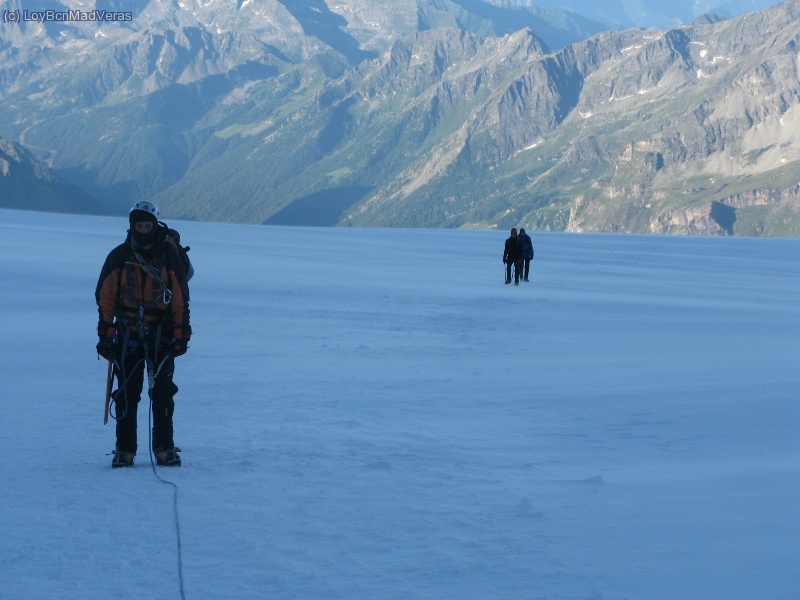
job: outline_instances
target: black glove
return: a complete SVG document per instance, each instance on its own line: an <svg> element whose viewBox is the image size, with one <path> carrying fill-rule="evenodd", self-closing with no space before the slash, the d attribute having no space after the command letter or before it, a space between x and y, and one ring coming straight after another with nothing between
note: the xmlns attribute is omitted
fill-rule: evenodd
<svg viewBox="0 0 800 600"><path fill-rule="evenodd" d="M192 330L190 324L177 324L173 326L173 333L174 343L172 353L174 357L181 356L186 353L188 347L188 343L191 337Z"/></svg>
<svg viewBox="0 0 800 600"><path fill-rule="evenodd" d="M99 341L96 347L98 354L107 360L113 360L116 356L116 329L114 325L103 321L100 321L98 325L98 333Z"/></svg>

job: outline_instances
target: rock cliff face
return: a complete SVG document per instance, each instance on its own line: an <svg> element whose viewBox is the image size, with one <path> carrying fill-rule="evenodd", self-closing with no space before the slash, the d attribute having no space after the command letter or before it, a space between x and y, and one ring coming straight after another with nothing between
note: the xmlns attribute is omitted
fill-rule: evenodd
<svg viewBox="0 0 800 600"><path fill-rule="evenodd" d="M39 159L118 210L143 197L155 200L170 214L184 218L364 226L483 227L707 234L800 235L800 209L796 204L800 162L800 0L727 21L709 18L665 31L635 29L601 33L560 47L538 14L518 8L452 0L348 1L343 2L254 0L235 3L155 2L125 2L135 19L123 25L25 23L0 27L0 109L8 117L0 132L35 150ZM58 6L86 10L86 1L62 0Z"/></svg>
<svg viewBox="0 0 800 600"><path fill-rule="evenodd" d="M602 136L606 162L610 167L578 204L599 203L602 207L588 213L572 204L570 226L573 230L625 230L713 234L738 232L752 234L797 235L798 139L798 102L800 98L800 79L798 75L798 4L794 2L732 21L696 25L639 43L627 50L598 87L596 80L576 114L586 121L608 114L610 105L618 116L622 104L630 114L621 131ZM620 198L630 200L624 212L618 204ZM595 92L599 89L609 90L605 98ZM640 219L638 214L649 214L649 219Z"/></svg>

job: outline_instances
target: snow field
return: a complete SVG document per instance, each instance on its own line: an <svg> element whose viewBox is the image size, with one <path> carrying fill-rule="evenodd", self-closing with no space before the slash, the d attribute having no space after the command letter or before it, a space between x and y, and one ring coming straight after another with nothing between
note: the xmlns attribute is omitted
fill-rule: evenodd
<svg viewBox="0 0 800 600"><path fill-rule="evenodd" d="M504 232L318 229L174 223L192 249L192 340L190 352L176 361L176 443L183 448L183 467L158 472L178 485L186 598L505 599L794 599L800 596L800 547L798 405L800 241L535 234L531 284L504 286L501 260ZM3 346L0 376L3 400L0 525L0 598L179 598L171 488L154 478L147 454L147 406L140 406L139 452L135 469L110 470L113 424L101 426L105 363L95 360L94 288L103 259L124 236L127 220L0 211L0 316Z"/></svg>

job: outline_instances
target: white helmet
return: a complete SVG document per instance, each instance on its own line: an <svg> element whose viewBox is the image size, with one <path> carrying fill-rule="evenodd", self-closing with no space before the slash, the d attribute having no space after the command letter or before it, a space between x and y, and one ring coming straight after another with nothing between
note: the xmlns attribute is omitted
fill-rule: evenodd
<svg viewBox="0 0 800 600"><path fill-rule="evenodd" d="M148 201L139 201L131 207L130 215L135 211L139 211L147 213L154 216L156 221L158 221L160 217L158 207L154 204Z"/></svg>

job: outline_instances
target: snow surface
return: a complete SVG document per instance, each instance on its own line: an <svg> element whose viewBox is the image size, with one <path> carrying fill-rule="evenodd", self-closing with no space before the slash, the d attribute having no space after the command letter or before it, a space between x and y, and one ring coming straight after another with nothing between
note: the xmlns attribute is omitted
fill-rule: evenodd
<svg viewBox="0 0 800 600"><path fill-rule="evenodd" d="M536 252L531 283L505 286L501 260L505 232L323 229L175 223L192 249L192 344L176 366L176 443L183 448L183 468L158 470L177 485L185 597L189 599L772 599L800 599L800 452L798 391L800 355L800 240L533 234ZM0 599L163 599L180 597L172 488L158 481L150 467L145 424L140 426L140 451L134 469L110 469L114 426L101 424L106 363L96 360L94 288L105 256L124 234L126 219L0 211L0 385L4 407L0 432Z"/></svg>

